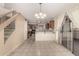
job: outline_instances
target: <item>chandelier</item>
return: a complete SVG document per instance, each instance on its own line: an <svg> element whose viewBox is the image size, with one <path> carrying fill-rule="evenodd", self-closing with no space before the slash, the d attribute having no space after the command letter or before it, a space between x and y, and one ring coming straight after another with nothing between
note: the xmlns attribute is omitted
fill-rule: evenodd
<svg viewBox="0 0 79 59"><path fill-rule="evenodd" d="M39 3L40 7L40 11L37 13L35 13L35 17L38 19L42 19L46 18L47 15L41 11L42 3Z"/></svg>

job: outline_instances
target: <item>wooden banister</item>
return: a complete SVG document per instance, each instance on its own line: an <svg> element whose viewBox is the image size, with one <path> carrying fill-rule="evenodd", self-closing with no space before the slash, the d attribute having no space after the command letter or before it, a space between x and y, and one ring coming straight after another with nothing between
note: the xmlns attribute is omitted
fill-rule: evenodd
<svg viewBox="0 0 79 59"><path fill-rule="evenodd" d="M18 12L17 14L12 17L4 22L0 25L0 30L4 28L9 25L12 21L16 20L16 17L20 15Z"/></svg>
<svg viewBox="0 0 79 59"><path fill-rule="evenodd" d="M9 12L0 16L0 18L2 18L9 14L13 13L14 12L18 13L17 12L13 10Z"/></svg>

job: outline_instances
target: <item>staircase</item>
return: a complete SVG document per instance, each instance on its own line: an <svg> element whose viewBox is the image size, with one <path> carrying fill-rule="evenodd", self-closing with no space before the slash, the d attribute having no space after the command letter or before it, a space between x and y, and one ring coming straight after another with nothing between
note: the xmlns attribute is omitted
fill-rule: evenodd
<svg viewBox="0 0 79 59"><path fill-rule="evenodd" d="M0 16L0 55L7 55L11 53L13 51L20 45L24 42L24 26L25 20L24 16L23 16L19 13L13 10L13 11L8 12L5 14Z"/></svg>
<svg viewBox="0 0 79 59"><path fill-rule="evenodd" d="M4 28L4 44L6 41L12 33L14 30L15 29L12 29L8 28L10 29L6 28L5 30Z"/></svg>
<svg viewBox="0 0 79 59"><path fill-rule="evenodd" d="M13 32L15 29L15 22L11 22L11 24L10 24L5 28L4 29L4 44L6 41Z"/></svg>

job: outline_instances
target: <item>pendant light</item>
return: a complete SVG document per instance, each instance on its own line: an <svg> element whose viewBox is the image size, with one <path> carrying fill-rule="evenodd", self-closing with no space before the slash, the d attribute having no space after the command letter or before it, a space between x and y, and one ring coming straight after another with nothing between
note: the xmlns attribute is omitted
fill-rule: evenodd
<svg viewBox="0 0 79 59"><path fill-rule="evenodd" d="M42 3L39 3L40 9L41 10L37 13L35 13L35 17L38 19L42 19L46 18L47 15L46 14L42 12Z"/></svg>

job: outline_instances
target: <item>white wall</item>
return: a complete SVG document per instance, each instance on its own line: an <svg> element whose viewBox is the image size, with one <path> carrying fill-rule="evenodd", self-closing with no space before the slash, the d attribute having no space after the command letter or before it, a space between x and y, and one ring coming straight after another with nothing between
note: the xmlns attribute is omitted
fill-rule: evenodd
<svg viewBox="0 0 79 59"><path fill-rule="evenodd" d="M0 7L4 7L4 3L0 3Z"/></svg>
<svg viewBox="0 0 79 59"><path fill-rule="evenodd" d="M55 23L55 31L60 30L60 28L64 19L65 13L63 13L61 14L55 18L54 17Z"/></svg>
<svg viewBox="0 0 79 59"><path fill-rule="evenodd" d="M79 28L79 7L75 7L73 8L69 10L68 9L68 14L73 23L74 28Z"/></svg>
<svg viewBox="0 0 79 59"><path fill-rule="evenodd" d="M63 23L65 13L63 13L61 14L53 20L55 20L55 28L54 29L56 38L55 42L56 41L57 43L62 41L59 40L59 36L60 34L59 33L62 25L62 21Z"/></svg>

